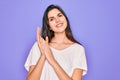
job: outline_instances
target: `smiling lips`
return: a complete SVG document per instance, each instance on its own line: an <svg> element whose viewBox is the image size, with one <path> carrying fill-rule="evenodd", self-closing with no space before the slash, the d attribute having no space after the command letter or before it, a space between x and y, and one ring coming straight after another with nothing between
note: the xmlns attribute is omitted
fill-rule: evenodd
<svg viewBox="0 0 120 80"><path fill-rule="evenodd" d="M62 27L63 23L60 23L56 25L57 28Z"/></svg>

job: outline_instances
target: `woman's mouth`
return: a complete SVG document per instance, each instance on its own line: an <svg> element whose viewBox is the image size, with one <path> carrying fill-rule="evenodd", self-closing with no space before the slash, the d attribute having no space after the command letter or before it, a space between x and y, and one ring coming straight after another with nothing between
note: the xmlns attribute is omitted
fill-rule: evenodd
<svg viewBox="0 0 120 80"><path fill-rule="evenodd" d="M56 25L57 28L62 27L63 23L60 23Z"/></svg>

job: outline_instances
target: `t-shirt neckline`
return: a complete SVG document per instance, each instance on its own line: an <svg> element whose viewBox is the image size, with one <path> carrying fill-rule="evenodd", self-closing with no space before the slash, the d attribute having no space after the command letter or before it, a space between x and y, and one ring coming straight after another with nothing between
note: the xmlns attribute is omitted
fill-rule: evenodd
<svg viewBox="0 0 120 80"><path fill-rule="evenodd" d="M60 50L55 48L51 46L49 47L52 49L58 52L60 52L68 50L76 44L77 43L74 43L69 46L65 48Z"/></svg>

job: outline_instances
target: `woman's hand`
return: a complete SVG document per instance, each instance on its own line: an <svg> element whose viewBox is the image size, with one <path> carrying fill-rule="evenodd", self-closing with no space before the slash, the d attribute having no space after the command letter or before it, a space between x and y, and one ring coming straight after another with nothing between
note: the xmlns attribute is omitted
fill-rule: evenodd
<svg viewBox="0 0 120 80"><path fill-rule="evenodd" d="M43 50L42 43L41 45L42 41L42 37L40 35L40 28L38 26L37 31L37 40L38 46L41 52L41 55L44 56L45 56Z"/></svg>
<svg viewBox="0 0 120 80"><path fill-rule="evenodd" d="M37 31L37 40L39 48L43 56L45 56L49 63L52 64L53 61L55 60L53 55L49 46L49 41L47 36L45 40L40 36L40 28L38 26Z"/></svg>

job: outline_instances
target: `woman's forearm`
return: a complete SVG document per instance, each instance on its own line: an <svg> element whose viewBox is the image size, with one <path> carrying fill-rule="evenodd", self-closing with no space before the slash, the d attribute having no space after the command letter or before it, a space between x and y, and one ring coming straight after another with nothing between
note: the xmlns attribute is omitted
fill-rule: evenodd
<svg viewBox="0 0 120 80"><path fill-rule="evenodd" d="M56 73L59 79L60 80L72 80L72 79L62 68L57 62L56 60L55 60L51 62L51 65Z"/></svg>
<svg viewBox="0 0 120 80"><path fill-rule="evenodd" d="M41 56L38 61L34 68L28 73L27 80L39 80L41 75L42 71L45 61L45 56Z"/></svg>

